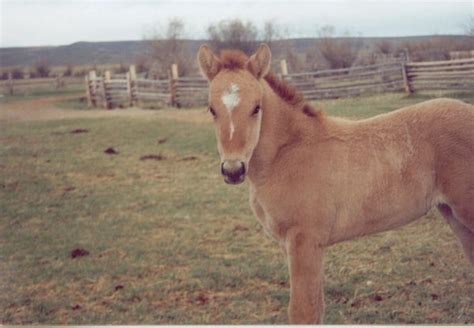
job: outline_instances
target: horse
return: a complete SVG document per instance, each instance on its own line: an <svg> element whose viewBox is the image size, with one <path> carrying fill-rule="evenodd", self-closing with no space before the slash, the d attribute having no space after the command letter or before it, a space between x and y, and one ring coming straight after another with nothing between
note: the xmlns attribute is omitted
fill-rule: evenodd
<svg viewBox="0 0 474 328"><path fill-rule="evenodd" d="M420 218L436 205L461 243L467 259L474 265L474 106L461 101L443 98L435 99L362 120L349 120L326 115L323 110L306 102L301 93L271 72L271 52L267 44L261 44L255 53L249 56L238 50L223 50L217 55L204 43L198 50L197 59L201 73L209 82L208 112L213 116L223 179L227 184L240 184L248 177L250 206L266 232L280 245L288 260L290 282L289 321L294 324L321 323L324 314L323 277L323 256L326 248L336 243L402 226Z"/></svg>

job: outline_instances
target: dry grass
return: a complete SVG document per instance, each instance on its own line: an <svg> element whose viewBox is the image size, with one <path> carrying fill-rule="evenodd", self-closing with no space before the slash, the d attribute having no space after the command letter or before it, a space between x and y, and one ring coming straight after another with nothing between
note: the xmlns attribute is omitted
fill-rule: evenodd
<svg viewBox="0 0 474 328"><path fill-rule="evenodd" d="M56 109L65 120L19 120L0 124L0 322L4 324L138 324L287 323L288 284L286 263L277 246L267 238L248 208L247 186L226 186L219 175L213 130L203 110L150 112L145 115L124 115L118 110L79 118L78 110ZM422 219L401 229L337 245L329 249L326 259L326 323L474 323L474 275L449 228L435 211ZM388 96L324 102L328 111L348 116L365 117L419 101L419 97ZM71 252L78 249L87 250L88 255L71 258ZM114 156L103 152L110 146L118 152ZM160 160L139 160L149 155L159 156ZM54 109L48 104L45 112L49 116Z"/></svg>

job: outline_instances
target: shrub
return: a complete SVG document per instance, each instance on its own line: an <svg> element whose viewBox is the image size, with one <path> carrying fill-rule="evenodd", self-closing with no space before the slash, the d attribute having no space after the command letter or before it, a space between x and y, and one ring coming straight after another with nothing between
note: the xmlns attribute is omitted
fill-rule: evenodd
<svg viewBox="0 0 474 328"><path fill-rule="evenodd" d="M34 66L36 72L39 78L40 77L48 77L51 71L51 68L48 61L46 60L41 60L37 62L36 62Z"/></svg>
<svg viewBox="0 0 474 328"><path fill-rule="evenodd" d="M334 38L335 32L334 27L330 26L324 26L319 30L319 35L321 39L320 50L322 55L326 60L329 64L330 68L334 69L341 68L346 68L351 67L357 56L357 52L355 51L351 40L349 37L341 38Z"/></svg>
<svg viewBox="0 0 474 328"><path fill-rule="evenodd" d="M63 76L68 76L68 77L73 75L73 66L70 64L69 63L63 73Z"/></svg>
<svg viewBox="0 0 474 328"><path fill-rule="evenodd" d="M122 63L120 63L119 67L118 67L114 69L114 73L119 74L124 74L128 72L128 67L126 66Z"/></svg>
<svg viewBox="0 0 474 328"><path fill-rule="evenodd" d="M216 50L219 50L229 48L239 49L248 54L250 54L254 51L257 44L257 36L258 34L257 29L254 24L249 21L245 23L239 19L235 19L233 20L223 20L216 24L209 25L207 31L211 46Z"/></svg>
<svg viewBox="0 0 474 328"><path fill-rule="evenodd" d="M12 79L23 79L24 77L24 73L22 69L18 68L14 68L11 72L12 76Z"/></svg>

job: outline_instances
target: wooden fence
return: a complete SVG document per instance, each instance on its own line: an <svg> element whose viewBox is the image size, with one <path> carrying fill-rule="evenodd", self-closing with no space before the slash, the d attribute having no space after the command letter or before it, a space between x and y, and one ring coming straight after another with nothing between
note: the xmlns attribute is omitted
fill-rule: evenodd
<svg viewBox="0 0 474 328"><path fill-rule="evenodd" d="M9 79L3 81L3 94L8 96L19 95L27 95L40 92L63 90L69 90L73 89L79 91L82 85L82 78L72 77L63 77L61 76L44 78L22 79L13 79L10 73Z"/></svg>
<svg viewBox="0 0 474 328"><path fill-rule="evenodd" d="M406 73L409 84L410 92L424 91L429 90L450 90L469 91L474 92L474 58L469 58L467 59L463 59L443 61L425 62L415 62L406 64Z"/></svg>
<svg viewBox="0 0 474 328"><path fill-rule="evenodd" d="M289 74L282 74L283 78L302 92L308 100L335 98L355 96L363 94L368 94L400 91L404 90L403 63L399 62L394 62L386 64L354 67L342 69L323 70L313 72Z"/></svg>
<svg viewBox="0 0 474 328"><path fill-rule="evenodd" d="M91 71L85 78L86 91L89 107L103 107L108 109L116 107L127 107L132 106L145 107L149 106L156 107L163 107L167 106L182 107L198 106L206 103L207 99L207 81L201 77L179 77L178 72L177 65L172 65L170 79L159 80L147 79L136 74L133 64L127 74L123 76L112 76L110 72L106 71L103 77L98 77L95 71Z"/></svg>
<svg viewBox="0 0 474 328"><path fill-rule="evenodd" d="M323 70L313 72L297 73L288 73L285 60L280 63L280 76L301 91L308 100L348 97L389 92L404 92L408 93L429 90L449 90L474 91L474 58L456 60L429 62L405 62L395 61L378 65L362 66L341 69ZM205 105L207 101L207 81L201 77L179 77L177 66L172 64L169 80L154 80L137 77L133 65L124 78L113 77L108 71L101 77L97 77L93 70L86 78L86 87L89 106L94 107L100 106L106 108L136 106L142 107L151 106L159 106L188 107Z"/></svg>

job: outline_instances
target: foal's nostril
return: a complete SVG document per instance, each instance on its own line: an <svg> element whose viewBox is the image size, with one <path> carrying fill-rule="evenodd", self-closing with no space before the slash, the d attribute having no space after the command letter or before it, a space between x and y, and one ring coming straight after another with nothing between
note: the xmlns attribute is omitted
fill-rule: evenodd
<svg viewBox="0 0 474 328"><path fill-rule="evenodd" d="M221 165L221 174L232 179L240 179L246 172L245 165L243 162L239 161L223 161Z"/></svg>
<svg viewBox="0 0 474 328"><path fill-rule="evenodd" d="M241 164L241 173L242 175L246 173L246 168L244 163L242 161Z"/></svg>

